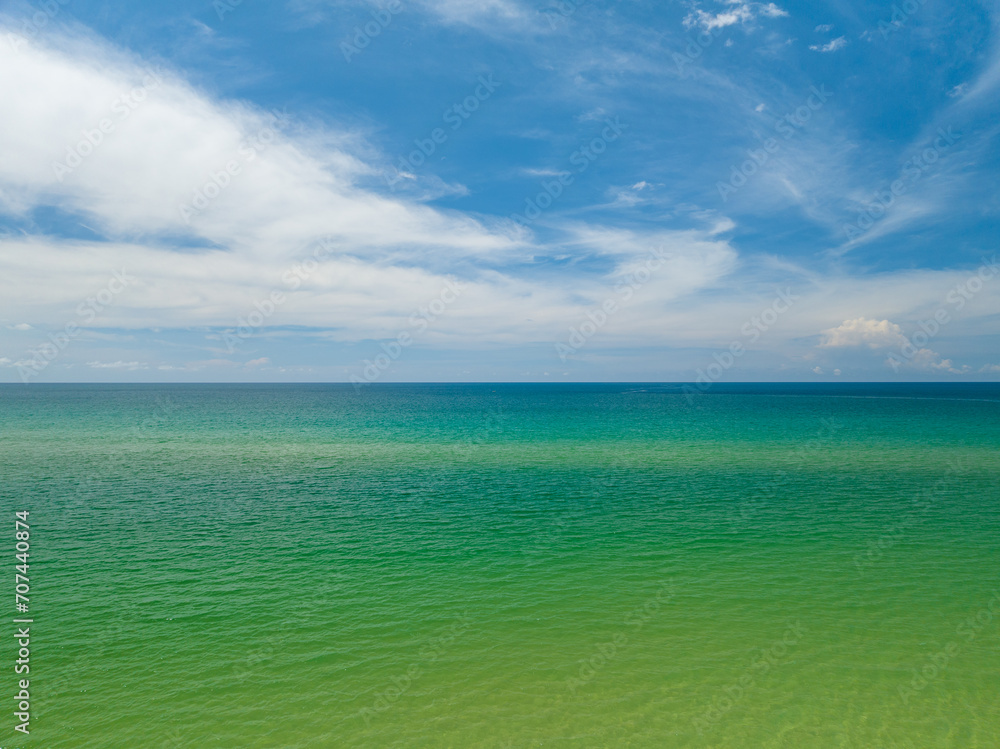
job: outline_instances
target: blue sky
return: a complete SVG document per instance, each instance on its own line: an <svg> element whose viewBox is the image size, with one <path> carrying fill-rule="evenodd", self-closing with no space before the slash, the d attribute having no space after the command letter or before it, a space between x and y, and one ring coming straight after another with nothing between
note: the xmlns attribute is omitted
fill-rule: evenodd
<svg viewBox="0 0 1000 749"><path fill-rule="evenodd" d="M56 1L0 4L0 149L0 381L483 381L996 380L1000 375L1000 268L997 264L1000 55L1000 7L995 3L817 3L457 0L118 3Z"/></svg>

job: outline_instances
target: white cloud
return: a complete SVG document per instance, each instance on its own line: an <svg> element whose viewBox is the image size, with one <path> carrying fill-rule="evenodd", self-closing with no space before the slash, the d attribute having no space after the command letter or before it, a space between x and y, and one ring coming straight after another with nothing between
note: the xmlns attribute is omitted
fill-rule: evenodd
<svg viewBox="0 0 1000 749"><path fill-rule="evenodd" d="M446 24L466 25L485 32L497 32L500 26L525 26L540 21L540 14L533 8L527 8L517 0L403 0L400 10L411 12L415 9L427 14ZM288 0L288 9L296 15L300 24L312 26L328 21L334 17L348 15L366 20L366 14L386 4L380 0Z"/></svg>
<svg viewBox="0 0 1000 749"><path fill-rule="evenodd" d="M569 173L565 170L554 169L548 168L521 168L520 173L525 176L545 178L543 177L553 177L562 176Z"/></svg>
<svg viewBox="0 0 1000 749"><path fill-rule="evenodd" d="M25 331L33 329L31 325L27 323L18 323L18 324L7 326L9 330Z"/></svg>
<svg viewBox="0 0 1000 749"><path fill-rule="evenodd" d="M847 43L846 38L842 36L822 45L810 45L809 49L823 53L828 53L836 51L844 47Z"/></svg>
<svg viewBox="0 0 1000 749"><path fill-rule="evenodd" d="M843 347L866 346L873 349L897 346L907 342L900 326L887 320L873 320L861 317L856 319L846 320L839 326L824 331L824 337L819 346L824 347Z"/></svg>
<svg viewBox="0 0 1000 749"><path fill-rule="evenodd" d="M957 366L951 359L946 359L936 352L927 348L917 349L903 333L900 326L887 320L873 320L862 317L851 320L846 320L838 327L824 331L824 337L819 346L825 348L866 347L870 349L894 349L884 363L895 370L902 367L925 371L947 372L953 374L963 374L971 371L968 365Z"/></svg>
<svg viewBox="0 0 1000 749"><path fill-rule="evenodd" d="M830 31L834 28L832 24L822 24L816 26L815 29L816 32L825 33Z"/></svg>
<svg viewBox="0 0 1000 749"><path fill-rule="evenodd" d="M106 329L231 327L274 289L288 292L288 298L237 361L206 359L223 353L184 354L161 369L244 368L266 353L281 365L280 355L255 346L267 336L311 336L347 342L386 338L405 328L408 315L436 295L448 272L460 272L467 289L421 342L454 349L482 344L552 343L613 292L614 284L657 245L670 245L677 259L645 285L590 345L595 352L602 346L692 346L714 339L724 346L744 322L769 304L777 278L793 277L804 300L760 341L766 351L787 352L813 344L815 332L864 310L874 323L898 320L911 329L921 305L936 305L958 277L943 271L815 278L800 269L776 271L766 257L740 257L720 234L735 224L716 212L714 228L667 232L633 231L583 224L565 226L554 209L548 216L544 243L499 221L431 208L408 196L380 194L370 187L385 162L350 131L304 129L292 115L275 138L189 226L175 210L215 167L213 154L238 152L240 144L270 124L267 114L241 103L219 101L165 71L161 83L81 166L59 183L49 165L99 120L111 100L142 78L143 62L96 46L54 43L54 47L23 47L15 60L0 47L0 65L28 79L24 87L5 71L0 80L6 111L0 146L10 157L0 162L0 202L9 213L53 205L83 219L110 239L96 243L39 236L0 238L0 297L23 318L42 328L65 325L81 301L105 286L110 271L123 267L139 279L102 312L95 324ZM321 233L335 235L339 249L293 293L281 282L282 274L308 254L303 245ZM639 179L639 171L619 188L623 205L659 199L667 190ZM125 350L86 351L83 337L64 356L125 366L136 354ZM510 269L535 257L568 257L565 275ZM803 151L817 150L830 133L818 124L800 136ZM913 366L956 368L949 360L922 355ZM178 368L185 358L207 358ZM20 347L25 336L8 334ZM830 172L816 169L818 182ZM821 359L827 373L834 362Z"/></svg>
<svg viewBox="0 0 1000 749"><path fill-rule="evenodd" d="M726 0L727 9L716 13L711 13L697 8L683 19L683 26L688 29L698 26L708 31L718 28L724 28L739 23L746 24L761 16L772 18L788 16L787 12L772 3L743 2L745 0Z"/></svg>
<svg viewBox="0 0 1000 749"><path fill-rule="evenodd" d="M207 250L178 263L178 253L161 247L122 243L94 243L38 238L0 241L0 296L20 312L47 325L61 326L76 318L76 306L105 286L111 269L124 267L135 280L102 311L93 325L132 329L155 328L231 327L255 309L253 304L278 290L288 298L267 321L268 326L298 325L327 330L339 341L392 337L407 326L407 317L439 294L447 277L436 269L334 256L324 260L294 291L283 279L290 269L309 258L309 250L293 257L261 257L245 252ZM489 340L550 340L566 321L573 321L608 296L614 279L574 274L557 283L550 279L527 280L494 270L471 268L461 297L434 326L434 332L456 343ZM568 229L565 242L533 251L606 259L620 266L663 245L675 255L668 270L657 276L655 297L662 303L716 282L734 268L736 255L726 241L713 237L712 229L644 234L579 225ZM18 280L31 277L40 266L47 269L46 284L32 287ZM523 325L524 318L533 318L534 324Z"/></svg>
<svg viewBox="0 0 1000 749"><path fill-rule="evenodd" d="M608 114L606 109L602 107L597 107L578 116L577 120L581 122L598 121L602 121L606 118Z"/></svg>
<svg viewBox="0 0 1000 749"><path fill-rule="evenodd" d="M892 359L887 359L885 363L889 366L901 366L925 371L938 372L947 372L953 374L966 374L972 370L968 365L956 366L951 359L944 359L938 353L926 348L921 348L908 357L896 357Z"/></svg>
<svg viewBox="0 0 1000 749"><path fill-rule="evenodd" d="M92 361L87 363L87 366L97 369L122 369L132 371L144 369L148 369L148 365L137 361L132 361L128 362L124 361L106 362Z"/></svg>
<svg viewBox="0 0 1000 749"><path fill-rule="evenodd" d="M773 3L759 4L757 6L759 14L768 17L787 17L789 14L772 2ZM727 2L735 4L739 2L739 0L727 0Z"/></svg>
<svg viewBox="0 0 1000 749"><path fill-rule="evenodd" d="M629 186L612 186L607 189L606 193L612 200L604 206L614 208L621 207L626 208L658 202L664 199L654 195L659 188L663 187L662 183L655 184L643 180Z"/></svg>
<svg viewBox="0 0 1000 749"><path fill-rule="evenodd" d="M61 326L76 318L77 305L106 286L110 272L124 268L137 279L100 312L94 326L127 328L230 327L275 289L289 296L267 325L300 325L323 329L338 340L352 341L396 335L413 311L437 295L453 268L462 268L467 291L434 329L434 335L452 341L546 339L607 295L607 279L574 274L556 282L499 271L508 259L520 263L534 255L570 251L592 259L604 256L621 265L661 244L670 244L676 257L659 288L664 300L690 293L728 273L736 253L708 230L612 234L599 227L572 226L549 245L536 246L530 233L504 220L478 220L458 212L433 209L405 197L381 195L361 184L379 176L370 151L352 132L307 130L290 117L280 128L269 114L242 103L212 99L169 71L158 71L158 85L146 87L144 99L122 116L111 103L142 85L147 68L139 59L89 41L61 38L54 32L15 51L0 45L0 96L5 103L5 126L0 131L0 209L17 215L45 205L82 217L108 241L82 241L39 236L0 238L0 297L34 324ZM335 250L294 292L284 280L289 269L309 256L313 239L332 236ZM104 118L113 124L78 166L59 180L51 164L63 160ZM197 190L217 195L186 221L177 207L188 204ZM204 188L227 168L227 160L237 163L238 173L221 178L223 190ZM131 361L92 362L94 368L126 367ZM452 2L439 5L454 14L473 4Z"/></svg>
<svg viewBox="0 0 1000 749"><path fill-rule="evenodd" d="M517 21L522 20L527 16L527 12L521 4L512 0L423 0L423 5L429 10L435 13L448 22L475 25L490 20L496 20Z"/></svg>
<svg viewBox="0 0 1000 749"><path fill-rule="evenodd" d="M290 117L283 126L270 114L238 102L213 101L168 71L160 71L156 86L141 61L113 50L49 35L53 48L34 41L15 49L0 44L0 96L6 103L6 125L0 132L0 148L6 155L0 167L0 207L16 215L42 203L83 215L100 230L112 236L172 234L251 252L286 253L307 239L324 233L337 234L348 251L428 250L496 252L512 245L511 239L467 217L376 194L356 186L359 178L375 175L377 169L354 154L357 138L349 132L317 133L297 128ZM89 151L69 173L56 174L56 163L77 162L71 151ZM191 207L197 192L213 196L200 211ZM121 102L135 94L145 96L131 107ZM101 120L110 125L110 133L99 132ZM91 148L87 135L101 144ZM228 164L239 173L226 175ZM187 221L181 207L192 211Z"/></svg>

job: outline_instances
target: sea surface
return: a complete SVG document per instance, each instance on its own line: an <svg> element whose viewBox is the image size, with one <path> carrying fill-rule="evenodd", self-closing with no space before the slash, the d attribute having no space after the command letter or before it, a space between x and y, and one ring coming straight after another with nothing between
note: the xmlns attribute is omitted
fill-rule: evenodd
<svg viewBox="0 0 1000 749"><path fill-rule="evenodd" d="M0 746L44 749L309 747L548 748L592 747L973 748L1000 747L1000 389L999 385L714 385L703 395L670 385L346 385L43 385L0 385L0 522L6 585L0 631ZM31 734L15 733L14 512L30 511Z"/></svg>

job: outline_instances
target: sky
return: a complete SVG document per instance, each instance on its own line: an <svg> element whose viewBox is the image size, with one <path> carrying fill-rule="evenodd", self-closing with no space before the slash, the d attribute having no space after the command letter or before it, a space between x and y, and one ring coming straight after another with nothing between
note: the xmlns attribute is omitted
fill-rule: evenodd
<svg viewBox="0 0 1000 749"><path fill-rule="evenodd" d="M0 382L120 382L683 381L816 381L1000 381L1000 2L794 2L599 0L318 0L112 3L80 0L0 4Z"/></svg>

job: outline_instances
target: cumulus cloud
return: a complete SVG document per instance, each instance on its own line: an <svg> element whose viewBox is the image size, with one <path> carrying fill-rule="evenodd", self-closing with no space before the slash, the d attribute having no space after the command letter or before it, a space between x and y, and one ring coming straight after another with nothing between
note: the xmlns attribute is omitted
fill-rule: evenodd
<svg viewBox="0 0 1000 749"><path fill-rule="evenodd" d="M824 331L820 346L829 348L865 346L874 349L899 346L908 342L900 326L887 320L874 320L860 317L855 319L846 320L838 326Z"/></svg>
<svg viewBox="0 0 1000 749"><path fill-rule="evenodd" d="M953 374L964 374L972 371L968 365L957 365L951 360L928 348L917 348L903 332L900 326L888 320L874 320L862 317L850 320L846 320L839 326L825 331L819 346L823 348L835 348L864 347L874 350L893 349L884 361L886 365L897 371L903 368L934 372L945 372Z"/></svg>
<svg viewBox="0 0 1000 749"><path fill-rule="evenodd" d="M888 357L885 363L898 371L900 367L904 367L931 372L945 372L953 374L965 374L971 372L971 367L964 365L958 366L950 359L944 358L935 351L925 348L917 349L913 347L910 351L905 351L903 356L895 355Z"/></svg>
<svg viewBox="0 0 1000 749"><path fill-rule="evenodd" d="M953 373L964 373L968 372L972 369L967 365L956 366L952 360L943 358L938 354L928 349L920 349L917 355L913 360L914 365L920 368L924 368L934 370L941 370Z"/></svg>

